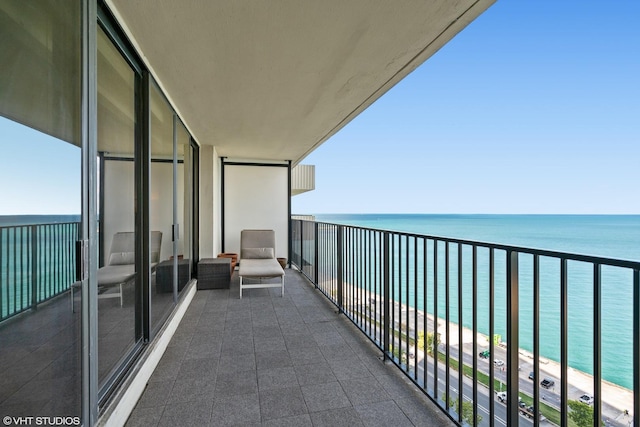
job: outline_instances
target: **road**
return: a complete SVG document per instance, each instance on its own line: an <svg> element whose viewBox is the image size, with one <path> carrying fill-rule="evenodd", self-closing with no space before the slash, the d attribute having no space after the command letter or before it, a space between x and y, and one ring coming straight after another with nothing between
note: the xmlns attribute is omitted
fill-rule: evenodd
<svg viewBox="0 0 640 427"><path fill-rule="evenodd" d="M620 408L608 404L603 401L602 406L603 419L606 426L619 427L626 427L630 425L632 418L624 415ZM528 378L529 374L533 370L532 361L520 354L519 390L530 396L533 396L533 381ZM559 410L560 406L560 382L558 377L550 375L556 382L555 386L549 389L540 388L540 401ZM398 323L407 318L412 335L415 329L413 308L410 308L408 317L404 307L397 302L394 307L396 321L393 327L399 331L406 331L406 327ZM478 402L480 414L483 418L482 425L488 425L488 411L489 403L488 388L479 383L478 388ZM588 376L578 381L581 385L569 384L568 396L569 400L577 400L583 393L591 394ZM463 341L463 362L469 366L473 366L473 346L470 338ZM433 318L420 313L417 317L419 330L434 331ZM457 325L451 323L450 336L453 342L450 346L450 355L457 360L458 352L457 339ZM506 406L496 400L494 407L496 415L496 425L503 425L506 413ZM438 397L442 397L442 393L445 389L444 374L444 363L439 363L439 377ZM478 358L478 370L489 375L489 359L482 359ZM470 378L464 377L464 397L472 396L472 382ZM506 384L506 366L504 371L498 368L494 369L495 378ZM506 350L496 345L494 359L506 360ZM445 326L443 319L438 319L438 332L444 336ZM522 425L531 425L532 421L521 415ZM477 352L488 349L488 344L484 347L478 344ZM450 384L452 388L457 387L458 381L452 379ZM405 350L405 346L396 341L395 346L400 349ZM380 321L379 315L374 309L374 318ZM444 353L446 344L441 344L440 351ZM550 364L545 369L553 370L554 365ZM540 377L549 376L541 370ZM553 425L546 421L540 425ZM631 406L627 401L622 407ZM427 328L423 324L423 319L427 321ZM573 370L570 374L581 374ZM417 378L422 378L421 370ZM430 367L434 366L430 358ZM433 385L432 377L429 386ZM468 329L464 333L472 333ZM421 358L421 350L417 356ZM452 370L454 376L458 373ZM623 400L618 399L618 404ZM625 396L625 401L629 396Z"/></svg>
<svg viewBox="0 0 640 427"><path fill-rule="evenodd" d="M478 414L483 418L479 426L489 426L489 408L490 404L489 389L480 383L478 389ZM531 363L522 363L520 373L520 391L531 396L533 395L533 381L527 377L532 370ZM559 388L557 382L555 387L548 389L540 388L540 399L550 406L559 409L560 405ZM506 426L506 404L502 403L495 395L491 397L494 401L494 426ZM441 361L438 365L438 386L437 397L444 401L443 396L446 386L446 367ZM465 400L472 401L473 391L473 382L471 378L463 376L463 395ZM456 399L458 395L457 385L458 387L457 371L450 369L450 399ZM613 427L627 427L630 420L627 418L617 421L612 417L607 416L605 425ZM431 392L433 388L433 359L428 357L429 364L427 383ZM478 358L478 371L489 374L489 359L482 359ZM423 372L421 359L422 351L418 355L418 369L417 374L418 382L422 385ZM506 384L506 370L495 368L494 373L495 377ZM471 351L466 351L466 345L463 354L464 363L470 366L473 364ZM532 426L534 421L520 414L520 426ZM496 347L496 359L506 360L504 349ZM603 414L607 414L617 410L603 403ZM457 346L452 346L449 353L453 357L457 357L458 353ZM577 399L583 392L576 389L572 391L576 396L569 395L570 399ZM540 422L541 426L554 425L543 417ZM440 350L444 351L442 345Z"/></svg>

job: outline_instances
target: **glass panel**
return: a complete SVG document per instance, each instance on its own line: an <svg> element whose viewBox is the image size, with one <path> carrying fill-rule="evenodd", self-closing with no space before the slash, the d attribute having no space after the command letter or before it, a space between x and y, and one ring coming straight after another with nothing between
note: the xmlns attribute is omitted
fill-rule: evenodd
<svg viewBox="0 0 640 427"><path fill-rule="evenodd" d="M153 83L150 89L151 115L151 147L150 186L150 203L149 207L151 236L150 257L152 267L151 284L151 329L155 330L173 307L173 247L172 240L174 175L173 170L173 113L163 96Z"/></svg>
<svg viewBox="0 0 640 427"><path fill-rule="evenodd" d="M189 280L193 262L191 252L192 242L192 159L189 133L182 123L178 122L177 133L177 196L178 216L177 221L180 229L179 238L177 242L177 252L179 257L178 274L178 290L180 293Z"/></svg>
<svg viewBox="0 0 640 427"><path fill-rule="evenodd" d="M3 59L0 64L0 182L0 290L0 413L3 417L40 416L76 417L72 423L79 424L81 412L81 341L80 292L72 294L75 272L74 242L78 239L81 208L80 90L80 45L81 39L80 2L41 1L36 4L19 0L0 1L0 49Z"/></svg>
<svg viewBox="0 0 640 427"><path fill-rule="evenodd" d="M135 265L135 150L135 74L103 31L98 29L98 144L100 177L98 177L100 193L99 219L100 223L100 267L98 271L98 302L99 318L98 323L99 383L102 388L112 375L121 366L120 362L140 339L140 332L136 330L136 318L141 315L137 312L136 296L139 292L141 280Z"/></svg>

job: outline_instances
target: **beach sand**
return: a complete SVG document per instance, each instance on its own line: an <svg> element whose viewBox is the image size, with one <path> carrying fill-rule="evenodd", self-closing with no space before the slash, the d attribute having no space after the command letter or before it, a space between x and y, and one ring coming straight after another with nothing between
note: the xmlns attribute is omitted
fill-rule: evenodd
<svg viewBox="0 0 640 427"><path fill-rule="evenodd" d="M625 425L633 418L633 391L607 381L603 380L601 384L603 417L605 421L612 421ZM593 395L593 375L568 367L568 400L577 400L583 393ZM540 378L551 377L556 379L556 385L553 391L557 394L559 403L559 385L561 370L559 362L540 357ZM354 300L355 304L361 307L369 306L375 313L374 302L379 296L360 289L360 298L345 298L346 301ZM405 324L407 318L406 308L403 304L395 303L395 328L405 333L407 328ZM463 352L471 357L473 349L473 331L463 326L462 333ZM519 349L521 371L527 373L533 370L533 354L523 349ZM458 352L457 347L459 343L458 325L450 321L449 328L449 345L456 349L450 353L453 357L457 357ZM477 347L479 352L489 347L489 340L487 335L477 333ZM444 318L439 318L438 331L441 336L440 350L446 345L445 330L445 322ZM409 308L409 336L414 337L414 308ZM418 325L418 331L424 330L424 313L418 309L417 315ZM433 318L432 314L426 314L428 332L433 332ZM504 356L505 349L496 345L496 359L500 357L500 350ZM558 403L545 401L549 404L558 408ZM629 410L629 415L624 414L625 410ZM486 370L488 374L488 365Z"/></svg>

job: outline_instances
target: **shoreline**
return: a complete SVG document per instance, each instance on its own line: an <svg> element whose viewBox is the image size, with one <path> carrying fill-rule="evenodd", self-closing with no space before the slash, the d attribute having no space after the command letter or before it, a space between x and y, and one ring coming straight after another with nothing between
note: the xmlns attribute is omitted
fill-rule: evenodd
<svg viewBox="0 0 640 427"><path fill-rule="evenodd" d="M633 416L633 391L602 378L601 385L602 403L618 409L621 415L626 409ZM569 395L586 393L593 396L593 375L578 370L572 367L567 367ZM550 376L559 381L561 372L561 364L551 359L540 357L540 377ZM533 364L533 353L521 348L518 350L520 362L520 369L526 372L533 370L525 367ZM463 326L462 330L463 342L463 354L472 354L469 348L473 343L473 331ZM450 346L458 346L458 324L450 321ZM477 332L477 346L479 351L484 347L489 348L489 337L483 333ZM446 337L440 331L444 330L445 319L439 318L438 328L441 338L440 345L446 345ZM423 311L417 309L419 326L424 315ZM426 312L426 318L433 324L434 316ZM411 324L413 321L413 315L409 315ZM402 313L406 307L402 303ZM414 309L410 307L409 312L413 313ZM426 330L433 332L433 327ZM493 348L504 348L497 345ZM400 303L395 303L397 307Z"/></svg>
<svg viewBox="0 0 640 427"><path fill-rule="evenodd" d="M602 378L601 387L603 414L603 418L609 420L617 420L622 417L625 411L629 411L630 416L633 417L633 391ZM569 400L576 400L580 395L585 393L593 396L593 375L569 366L567 372L568 392ZM414 308L409 307L409 327L403 323L407 317L406 305L394 301L394 316L395 324L391 327L401 333L409 333L409 337L415 334L414 315ZM548 376L560 381L561 371L560 363L544 357L540 357L540 378ZM377 312L375 305L369 303L380 296L360 288L361 295L353 299L357 308L371 307L373 313ZM433 332L434 316L421 310L417 310L418 331ZM519 348L520 371L528 372L533 370L533 354L525 349ZM462 326L463 354L473 356L472 348L473 342L473 330ZM458 324L449 321L450 339L449 346L458 346ZM477 331L477 347L479 352L489 347L489 336ZM441 339L440 346L446 345L445 328L445 319L438 317L438 330ZM422 320L426 318L431 327L425 328ZM605 405L613 408L617 413L605 410ZM499 349L504 350L503 346L495 345L497 355ZM497 375L496 379L501 380Z"/></svg>

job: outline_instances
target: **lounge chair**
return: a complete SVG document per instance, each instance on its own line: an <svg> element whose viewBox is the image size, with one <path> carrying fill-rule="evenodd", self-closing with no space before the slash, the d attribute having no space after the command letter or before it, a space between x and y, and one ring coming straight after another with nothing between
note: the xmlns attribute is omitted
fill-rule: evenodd
<svg viewBox="0 0 640 427"><path fill-rule="evenodd" d="M97 274L98 288L104 290L115 287L118 287L118 292L109 292L99 293L98 299L115 297L120 299L120 306L123 306L123 285L131 281L136 276L135 265L135 232L118 232L114 234L107 265L98 269ZM160 251L162 238L162 232L158 231L152 231L150 237L151 267L152 271L158 263L160 255ZM74 297L74 288L80 287L80 281L71 285L71 296L72 312L74 309L73 299Z"/></svg>
<svg viewBox="0 0 640 427"><path fill-rule="evenodd" d="M276 258L275 247L275 232L272 230L242 230L241 232L239 273L240 281L240 297L242 299L243 289L281 287L281 295L284 296L284 278L285 274L283 269ZM263 278L273 278L280 277L280 283L275 283L271 282L265 283L261 282ZM254 283L248 284L244 283L244 279L260 279L260 283Z"/></svg>

